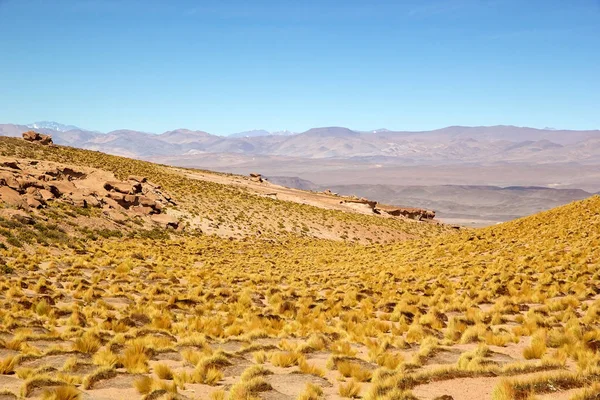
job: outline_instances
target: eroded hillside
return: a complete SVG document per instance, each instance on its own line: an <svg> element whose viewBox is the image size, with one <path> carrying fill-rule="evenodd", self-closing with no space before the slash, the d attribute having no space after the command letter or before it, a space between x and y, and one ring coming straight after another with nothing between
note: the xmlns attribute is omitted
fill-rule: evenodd
<svg viewBox="0 0 600 400"><path fill-rule="evenodd" d="M418 223L405 218L385 217L366 212L358 207L340 204L340 199L281 187L266 183L260 186L254 185L248 178L205 171L180 169L91 151L59 146L43 146L11 138L0 138L0 154L6 162L23 161L27 160L59 163L64 169L91 168L97 170L97 174L112 174L116 180L127 181L133 176L146 178L174 200L174 204L168 204L164 213L178 219L191 230L235 238L254 236L275 238L283 234L293 234L320 238L357 241L365 243L407 239L440 233L448 228L441 225ZM136 221L121 221L126 225Z"/></svg>

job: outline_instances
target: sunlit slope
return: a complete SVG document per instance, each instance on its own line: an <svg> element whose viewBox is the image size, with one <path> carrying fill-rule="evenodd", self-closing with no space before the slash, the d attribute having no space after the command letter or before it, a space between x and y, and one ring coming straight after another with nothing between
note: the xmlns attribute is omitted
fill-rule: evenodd
<svg viewBox="0 0 600 400"><path fill-rule="evenodd" d="M306 399L350 397L373 399L430 399L442 393L461 399L466 387L477 392L473 398L524 399L536 394L588 387L591 394L600 390L592 384L600 380L600 304L599 291L600 197L595 197L498 226L476 230L443 232L398 243L364 245L343 241L324 240L300 234L274 235L275 241L249 235L240 240L164 230L148 235L115 237L98 234L82 237L48 234L53 228L39 221L34 226L1 220L2 232L39 231L38 245L0 247L0 377L7 392L35 398L60 386L92 398L197 398L230 399L298 397L302 392L323 392ZM297 219L320 209L264 199L224 185L188 180L167 167L72 149L31 147L15 142L4 151L74 164L103 167L116 173L145 175L174 193L182 211L195 206L207 214L214 211L203 202L219 198L228 207L256 207L251 218L265 218L268 212ZM332 212L332 218L345 218L345 214ZM70 214L60 214L66 224ZM371 218L350 221L370 222Z"/></svg>
<svg viewBox="0 0 600 400"><path fill-rule="evenodd" d="M574 290L582 290L588 293L594 291L598 285L596 272L600 258L600 196L594 196L590 198L500 225L422 241L418 246L414 242L393 246L391 252L402 266L400 271L417 270L425 273L429 271L443 279L453 280L453 286L478 285L478 291L472 294L481 300L490 299L501 293L523 296L529 298L572 294Z"/></svg>
<svg viewBox="0 0 600 400"><path fill-rule="evenodd" d="M235 237L250 236L276 237L283 233L293 233L297 235L330 239L341 239L366 243L371 242L383 242L438 234L449 228L433 224L424 224L399 219L340 212L288 201L279 201L257 195L239 187L186 177L181 171L166 166L74 148L59 146L46 147L28 143L18 139L1 137L0 142L0 155L11 157L43 160L96 168L112 172L119 179L126 179L131 175L143 176L159 185L177 201L176 212L181 211L190 222L202 227L205 232Z"/></svg>

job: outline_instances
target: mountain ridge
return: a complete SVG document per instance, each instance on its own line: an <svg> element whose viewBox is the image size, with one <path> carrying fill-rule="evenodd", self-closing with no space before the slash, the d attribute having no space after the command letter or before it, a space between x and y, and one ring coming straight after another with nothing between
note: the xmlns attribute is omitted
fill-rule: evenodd
<svg viewBox="0 0 600 400"><path fill-rule="evenodd" d="M289 135L265 134L261 129L247 135L217 136L204 131L181 128L157 134L125 129L102 133L80 129L61 131L48 128L39 129L42 133L51 134L55 143L102 151L113 154L144 158L159 156L178 156L196 152L209 153L225 153L257 155L290 156L308 158L337 158L341 159L379 157L384 163L387 158L403 163L420 162L466 162L497 161L546 163L551 162L600 162L600 130L550 130L504 125L476 127L452 126L435 130L418 132L381 130L362 132L343 127L320 127ZM0 136L17 136L30 129L28 125L0 124Z"/></svg>

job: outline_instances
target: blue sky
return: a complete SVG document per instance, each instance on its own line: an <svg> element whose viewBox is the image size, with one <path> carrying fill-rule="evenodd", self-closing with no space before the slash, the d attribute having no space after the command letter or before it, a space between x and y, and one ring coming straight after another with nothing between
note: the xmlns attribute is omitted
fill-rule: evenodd
<svg viewBox="0 0 600 400"><path fill-rule="evenodd" d="M159 132L183 127L224 134L253 129L302 131L315 126L343 126L364 130L384 128L403 130L424 130L453 125L511 125L579 129L600 129L600 0L488 0L305 1L65 0L0 0L0 123L27 123L39 120L52 120L104 131L122 128Z"/></svg>

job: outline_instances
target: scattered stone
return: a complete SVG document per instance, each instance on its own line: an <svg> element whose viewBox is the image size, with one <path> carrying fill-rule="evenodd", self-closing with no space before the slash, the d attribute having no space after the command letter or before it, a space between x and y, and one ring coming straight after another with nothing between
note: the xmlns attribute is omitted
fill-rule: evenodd
<svg viewBox="0 0 600 400"><path fill-rule="evenodd" d="M0 216L7 219L16 221L22 224L31 225L35 224L35 219L23 210L4 209L0 211Z"/></svg>
<svg viewBox="0 0 600 400"><path fill-rule="evenodd" d="M115 181L111 181L104 184L104 189L108 191L114 191L125 194L131 194L140 193L142 190L140 183L132 184L124 182Z"/></svg>
<svg viewBox="0 0 600 400"><path fill-rule="evenodd" d="M25 201L28 207L30 208L37 209L42 208L45 204L43 203L33 195L28 193L25 197Z"/></svg>
<svg viewBox="0 0 600 400"><path fill-rule="evenodd" d="M130 181L132 181L140 183L146 183L148 178L140 176L136 176L132 175L133 176L129 176L128 179Z"/></svg>
<svg viewBox="0 0 600 400"><path fill-rule="evenodd" d="M365 204L366 205L373 210L374 210L377 204L377 201L367 200L369 199L363 198L348 198L342 201L345 203Z"/></svg>
<svg viewBox="0 0 600 400"><path fill-rule="evenodd" d="M261 174L257 173L250 173L249 175L251 180L257 182L263 182L263 179Z"/></svg>
<svg viewBox="0 0 600 400"><path fill-rule="evenodd" d="M402 216L411 219L420 221L427 220L433 220L435 217L435 211L417 208L406 207L382 206L379 207L380 211L383 211L390 215L395 216Z"/></svg>
<svg viewBox="0 0 600 400"><path fill-rule="evenodd" d="M179 225L179 223L177 219L169 215L165 214L156 214L151 216L152 221L166 228L172 228L177 229Z"/></svg>
<svg viewBox="0 0 600 400"><path fill-rule="evenodd" d="M20 168L17 162L13 161L2 162L2 166L13 169L20 170Z"/></svg>
<svg viewBox="0 0 600 400"><path fill-rule="evenodd" d="M104 211L104 214L110 219L117 223L123 223L125 222L129 219L126 215L119 211L114 209L109 209Z"/></svg>
<svg viewBox="0 0 600 400"><path fill-rule="evenodd" d="M2 186L0 189L0 200L12 207L19 208L25 208L26 204L24 200L16 190L10 187L6 186Z"/></svg>
<svg viewBox="0 0 600 400"><path fill-rule="evenodd" d="M34 131L23 132L22 136L24 140L31 142L39 143L43 145L49 145L53 143L52 138L50 135L41 134Z"/></svg>

